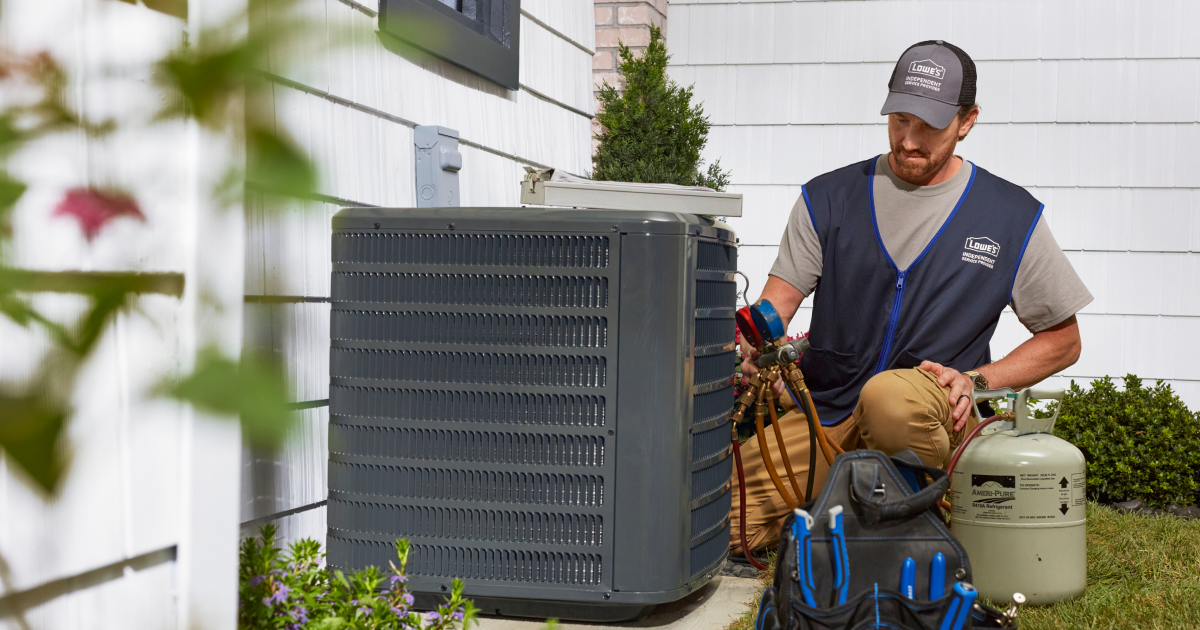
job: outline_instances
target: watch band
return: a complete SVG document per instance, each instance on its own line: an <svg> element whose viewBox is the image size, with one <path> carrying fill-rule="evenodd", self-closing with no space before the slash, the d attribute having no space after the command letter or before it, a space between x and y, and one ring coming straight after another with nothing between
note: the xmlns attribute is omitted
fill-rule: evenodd
<svg viewBox="0 0 1200 630"><path fill-rule="evenodd" d="M963 374L971 378L975 389L981 390L985 390L989 389L989 384L987 378L978 372L973 370L964 372Z"/></svg>

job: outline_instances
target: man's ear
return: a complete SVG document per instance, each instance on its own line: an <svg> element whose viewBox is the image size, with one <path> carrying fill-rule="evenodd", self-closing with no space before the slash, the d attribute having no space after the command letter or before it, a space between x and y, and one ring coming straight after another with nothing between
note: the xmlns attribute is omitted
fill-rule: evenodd
<svg viewBox="0 0 1200 630"><path fill-rule="evenodd" d="M976 106L959 122L958 139L960 141L964 140L972 129L977 119L980 112L980 107Z"/></svg>

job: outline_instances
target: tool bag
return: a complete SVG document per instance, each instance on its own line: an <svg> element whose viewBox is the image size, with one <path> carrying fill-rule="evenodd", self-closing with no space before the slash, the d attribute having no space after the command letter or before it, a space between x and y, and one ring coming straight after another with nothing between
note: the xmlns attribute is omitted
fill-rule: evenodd
<svg viewBox="0 0 1200 630"><path fill-rule="evenodd" d="M811 520L793 514L785 520L779 546L774 584L762 596L756 630L831 630L875 628L937 630L1017 626L996 610L960 596L968 587L955 585L971 581L971 568L966 552L946 527L937 502L949 488L949 479L943 470L926 466L909 450L891 457L875 450L857 450L837 456L818 496L803 508ZM910 557L917 571L909 570L912 598L901 593L903 566ZM944 559L943 575L931 592L934 557L940 553Z"/></svg>

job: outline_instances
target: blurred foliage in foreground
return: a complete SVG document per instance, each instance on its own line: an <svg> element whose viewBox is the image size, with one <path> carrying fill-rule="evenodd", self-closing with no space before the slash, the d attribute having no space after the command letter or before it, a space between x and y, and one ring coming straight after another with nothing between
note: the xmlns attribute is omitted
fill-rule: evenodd
<svg viewBox="0 0 1200 630"><path fill-rule="evenodd" d="M307 28L321 27L323 41L325 24L309 24L297 15L293 0L253 0L249 14L191 36L155 64L159 109L150 119L139 121L90 120L69 106L67 72L49 53L19 54L0 49L0 215L0 316L33 333L40 331L48 341L31 374L21 380L0 380L0 448L44 493L54 493L69 462L69 452L61 437L72 412L71 400L79 372L118 313L131 310L138 294L155 293L180 297L184 291L182 274L118 272L42 272L12 268L12 212L29 187L12 174L9 167L21 150L46 138L72 133L96 141L127 128L151 128L190 119L208 131L247 144L246 166L230 165L221 190L209 191L214 200L240 197L247 181L267 191L299 197L310 196L316 189L316 172L309 158L256 107L265 85L261 72L274 37L304 37ZM277 447L292 424L292 414L282 368L276 361L249 356L240 361L209 348L199 353L192 374L166 379L154 393L172 397L211 412L240 417L247 442L254 446ZM124 218L144 222L146 217L133 192L87 185L64 191L57 205L44 211L75 219L89 244L115 220ZM37 309L33 296L49 292L82 295L86 305L75 321L58 321ZM144 0L138 10L154 10L186 19L186 0ZM267 24L272 27L244 29L245 24ZM164 141L161 151L178 151ZM308 47L311 55L325 52Z"/></svg>

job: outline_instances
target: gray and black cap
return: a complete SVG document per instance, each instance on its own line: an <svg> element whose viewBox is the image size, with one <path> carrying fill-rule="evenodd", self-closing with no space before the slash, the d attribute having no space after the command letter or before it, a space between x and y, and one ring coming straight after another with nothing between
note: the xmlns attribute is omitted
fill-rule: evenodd
<svg viewBox="0 0 1200 630"><path fill-rule="evenodd" d="M880 114L905 113L917 116L934 128L943 129L953 120L960 107L974 105L976 96L976 66L966 52L956 46L941 40L928 40L910 46L901 56L894 69L889 82L889 93Z"/></svg>

